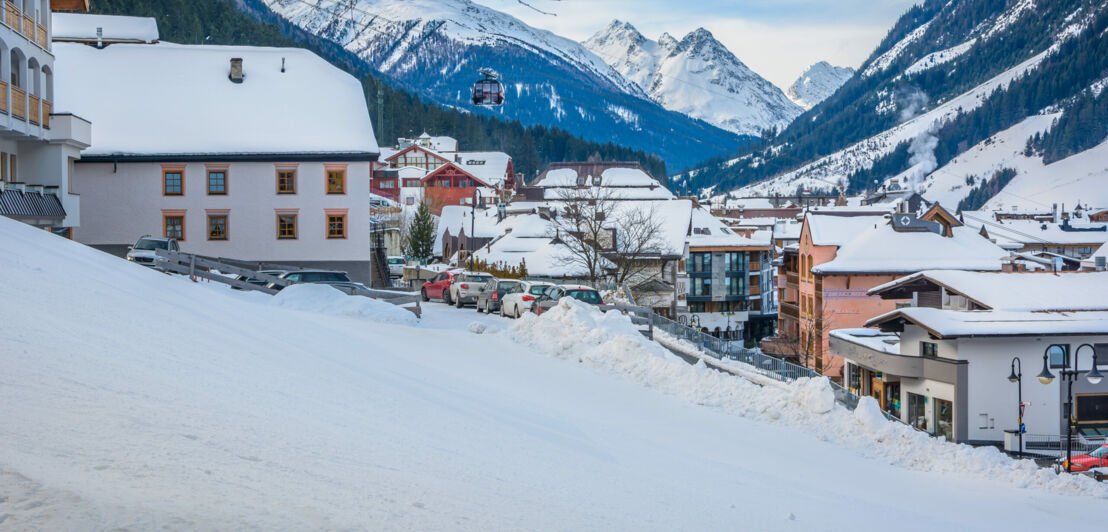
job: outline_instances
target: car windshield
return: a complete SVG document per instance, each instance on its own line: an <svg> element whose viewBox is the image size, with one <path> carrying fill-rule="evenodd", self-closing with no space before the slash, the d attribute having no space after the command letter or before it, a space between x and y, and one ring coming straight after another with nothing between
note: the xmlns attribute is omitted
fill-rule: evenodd
<svg viewBox="0 0 1108 532"><path fill-rule="evenodd" d="M533 295L542 295L548 286L549 285L535 285L530 288L530 293Z"/></svg>
<svg viewBox="0 0 1108 532"><path fill-rule="evenodd" d="M602 300L598 292L591 290L568 290L566 294L568 296L581 301L592 304L601 304Z"/></svg>
<svg viewBox="0 0 1108 532"><path fill-rule="evenodd" d="M511 292L518 289L520 287L520 283L515 281L501 281L498 285L498 290L503 290L507 292Z"/></svg>
<svg viewBox="0 0 1108 532"><path fill-rule="evenodd" d="M401 258L392 258L388 259L388 264L392 264L397 265L405 264L405 260Z"/></svg>
<svg viewBox="0 0 1108 532"><path fill-rule="evenodd" d="M493 278L487 275L466 275L461 277L460 281L471 282L487 282Z"/></svg>
<svg viewBox="0 0 1108 532"><path fill-rule="evenodd" d="M346 274L342 272L306 272L301 274L301 281L318 283L319 282L348 282L350 281Z"/></svg>
<svg viewBox="0 0 1108 532"><path fill-rule="evenodd" d="M1108 446L1102 446L1088 454L1092 457L1097 458L1102 458L1108 455Z"/></svg>
<svg viewBox="0 0 1108 532"><path fill-rule="evenodd" d="M166 240L140 239L133 248L136 250L153 250L160 249L164 250L168 249L168 241Z"/></svg>

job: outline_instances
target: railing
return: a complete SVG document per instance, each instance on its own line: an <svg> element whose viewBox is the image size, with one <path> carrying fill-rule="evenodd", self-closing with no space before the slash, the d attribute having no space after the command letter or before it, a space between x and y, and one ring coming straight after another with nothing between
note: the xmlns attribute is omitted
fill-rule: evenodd
<svg viewBox="0 0 1108 532"><path fill-rule="evenodd" d="M42 125L45 129L50 127L50 116L52 112L52 103L46 100L42 100Z"/></svg>
<svg viewBox="0 0 1108 532"><path fill-rule="evenodd" d="M8 104L8 85L6 82L0 81L0 111L7 113L9 111Z"/></svg>
<svg viewBox="0 0 1108 532"><path fill-rule="evenodd" d="M5 2L5 6L4 23L11 28L18 31L20 28L21 17L19 8L9 2Z"/></svg>
<svg viewBox="0 0 1108 532"><path fill-rule="evenodd" d="M701 352L713 358L733 360L745 363L753 367L758 374L783 382L790 382L802 377L817 378L822 376L815 371L765 354L758 350L743 349L741 340L724 340L680 324L656 314L652 314L653 327L663 331L676 338L687 341L700 348ZM859 396L833 382L829 382L837 402L850 410L855 409L860 401ZM899 418L883 411L884 416L893 422L904 423Z"/></svg>
<svg viewBox="0 0 1108 532"><path fill-rule="evenodd" d="M25 37L31 42L35 42L35 23L33 18L25 13L22 18L23 18L23 23L22 32Z"/></svg>
<svg viewBox="0 0 1108 532"><path fill-rule="evenodd" d="M40 100L37 96L31 95L28 98L28 106L29 122L35 124L39 124L40 108Z"/></svg>
<svg viewBox="0 0 1108 532"><path fill-rule="evenodd" d="M26 119L26 92L20 88L12 86L11 88L12 102L12 115L21 119Z"/></svg>
<svg viewBox="0 0 1108 532"><path fill-rule="evenodd" d="M761 293L760 285L758 284L751 284L749 287L749 295L760 295Z"/></svg>
<svg viewBox="0 0 1108 532"><path fill-rule="evenodd" d="M1065 458L1067 451L1067 436L1062 435L1023 434L1024 454L1058 458ZM1072 441L1072 452L1074 456L1087 453L1095 450L1106 442L1105 438L1086 438L1074 433Z"/></svg>
<svg viewBox="0 0 1108 532"><path fill-rule="evenodd" d="M791 303L786 301L780 301L780 313L785 316L790 317L794 319L799 319L799 308L795 303Z"/></svg>
<svg viewBox="0 0 1108 532"><path fill-rule="evenodd" d="M798 274L794 273L786 273L786 284L796 286L799 284L799 278Z"/></svg>
<svg viewBox="0 0 1108 532"><path fill-rule="evenodd" d="M40 24L36 24L36 42L42 49L46 50L48 45L46 28Z"/></svg>

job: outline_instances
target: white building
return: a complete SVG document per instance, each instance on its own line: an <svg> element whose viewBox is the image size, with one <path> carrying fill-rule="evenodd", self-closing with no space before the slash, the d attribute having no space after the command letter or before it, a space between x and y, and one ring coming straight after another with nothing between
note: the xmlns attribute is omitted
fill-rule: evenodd
<svg viewBox="0 0 1108 532"><path fill-rule="evenodd" d="M24 0L14 1L8 0L0 17L0 214L68 236L81 220L80 198L72 188L71 174L74 160L79 159L81 150L89 146L92 126L80 109L70 108L60 109L56 102L55 90L78 89L90 83L96 77L83 77L81 72L67 72L65 81L56 79L56 74L66 66L56 64L51 38L51 8L87 10L87 2L75 1Z"/></svg>
<svg viewBox="0 0 1108 532"><path fill-rule="evenodd" d="M84 201L84 217L76 240L120 255L144 233L177 238L183 250L211 256L344 270L360 281L369 278L369 168L379 155L361 86L354 78L304 49L185 45L157 42L156 34L142 38L139 29L150 24L126 16L103 28L103 17L63 16L73 35L111 36L107 28L118 28L142 43L115 43L101 48L76 41L54 44L63 85L59 83L59 107L80 110L103 124L74 173L74 189Z"/></svg>
<svg viewBox="0 0 1108 532"><path fill-rule="evenodd" d="M1063 407L1067 391L1059 378L1045 386L1035 378L1043 368L1045 351L1051 346L1062 346L1058 355L1047 358L1045 363L1057 377L1065 366L1073 369L1079 346L1093 344L1098 352L1098 367L1108 370L1108 273L1072 273L1068 274L947 271L920 272L871 289L869 293L887 299L909 299L912 305L873 318L865 325L881 329L848 329L831 331L831 351L846 359L845 383L865 395L897 393L893 401L886 401L886 409L917 428L961 442L998 443L1005 440L1004 431L1017 429L1018 388L1008 380L1016 356L1022 368L1022 398L1027 405L1023 419L1028 434L1057 435L1065 430ZM1093 386L1083 376L1091 368L1093 349L1081 348L1076 363L1082 375L1074 384L1078 430L1091 438L1103 438L1108 428L1108 381Z"/></svg>

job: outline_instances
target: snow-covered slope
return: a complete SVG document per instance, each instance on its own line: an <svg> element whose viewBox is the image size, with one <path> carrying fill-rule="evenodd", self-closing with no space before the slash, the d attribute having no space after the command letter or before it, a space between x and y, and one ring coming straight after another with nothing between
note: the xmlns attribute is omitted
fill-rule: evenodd
<svg viewBox="0 0 1108 532"><path fill-rule="evenodd" d="M677 112L669 111L651 99L639 85L627 79L579 43L530 26L509 15L470 0L260 0L271 11L308 34L333 41L360 58L394 84L438 104L519 121L526 125L556 126L587 139L624 145L658 154L675 166L684 166L710 154L726 153L738 144L739 136ZM506 90L506 104L493 109L472 106L469 93L482 68L491 68L500 74Z"/></svg>
<svg viewBox="0 0 1108 532"><path fill-rule="evenodd" d="M0 345L0 528L16 530L113 529L409 530L632 529L782 529L857 530L857 511L908 530L1021 528L1099 530L1108 486L1008 459L994 449L954 445L885 421L868 398L854 414L834 406L825 380L761 385L681 362L639 334L627 319L567 301L543 317L514 322L430 303L420 326L381 322L363 308L318 314L320 290L273 299L157 273L0 216L0 300L6 303Z"/></svg>
<svg viewBox="0 0 1108 532"><path fill-rule="evenodd" d="M768 128L782 129L803 111L777 87L754 72L735 56L707 30L699 28L678 41L665 33L656 42L646 38L630 24L616 20L584 42L584 46L604 60L627 79L635 83L663 107L698 118L737 133L755 135Z"/></svg>
<svg viewBox="0 0 1108 532"><path fill-rule="evenodd" d="M825 61L821 61L809 67L785 92L793 102L805 109L809 109L830 96L849 79L855 74L854 68L833 66Z"/></svg>

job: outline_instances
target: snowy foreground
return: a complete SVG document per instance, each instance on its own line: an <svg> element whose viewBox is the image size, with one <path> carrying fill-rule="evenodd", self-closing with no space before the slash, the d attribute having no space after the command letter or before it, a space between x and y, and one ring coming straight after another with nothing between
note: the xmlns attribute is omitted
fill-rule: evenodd
<svg viewBox="0 0 1108 532"><path fill-rule="evenodd" d="M0 217L0 529L303 529L636 530L857 530L860 522L892 523L907 530L1103 529L1108 485L1015 463L994 451L945 444L886 422L870 409L851 413L831 404L825 381L761 386L678 361L657 344L642 339L624 318L565 303L545 316L512 321L432 304L419 324L368 299L334 310L335 296L316 287L295 287L273 299L159 274Z"/></svg>

